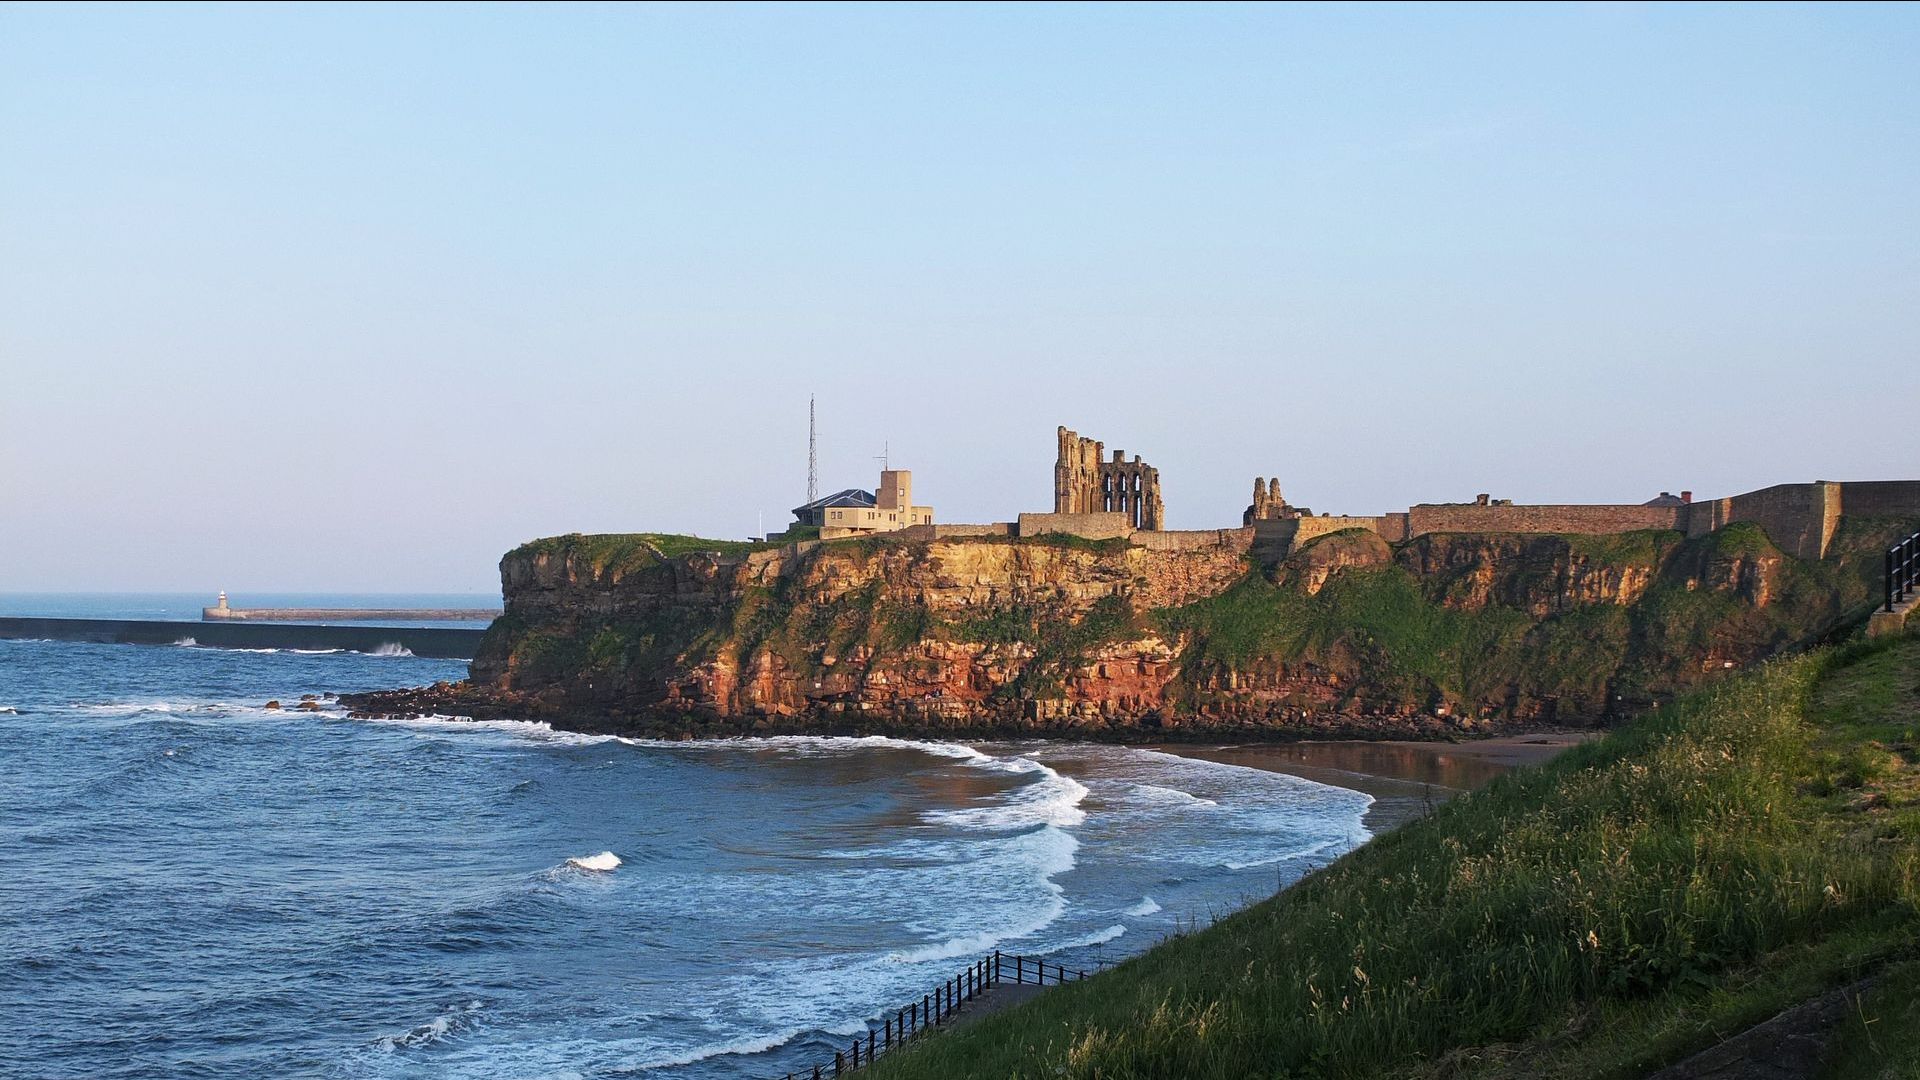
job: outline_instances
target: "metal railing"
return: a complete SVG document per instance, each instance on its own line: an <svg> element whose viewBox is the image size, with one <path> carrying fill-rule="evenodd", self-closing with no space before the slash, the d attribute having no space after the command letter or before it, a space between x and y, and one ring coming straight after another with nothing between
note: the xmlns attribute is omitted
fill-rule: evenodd
<svg viewBox="0 0 1920 1080"><path fill-rule="evenodd" d="M1920 587L1920 533L1915 533L1889 548L1885 555L1886 568L1885 579L1885 611L1892 612L1899 603L1904 601L1909 593Z"/></svg>
<svg viewBox="0 0 1920 1080"><path fill-rule="evenodd" d="M997 950L946 981L918 1001L909 1003L889 1015L883 1014L877 1027L870 1024L865 1037L855 1037L846 1051L836 1050L831 1064L815 1064L810 1071L788 1072L783 1080L821 1080L869 1067L879 1055L901 1047L950 1021L966 1005L997 986L1012 984L1042 986L1086 979L1086 970L1048 962L1045 958L1019 955L1007 956Z"/></svg>

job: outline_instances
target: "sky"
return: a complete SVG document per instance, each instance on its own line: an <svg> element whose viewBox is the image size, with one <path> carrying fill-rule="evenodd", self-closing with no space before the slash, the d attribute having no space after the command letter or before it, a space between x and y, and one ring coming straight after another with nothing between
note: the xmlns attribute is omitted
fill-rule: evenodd
<svg viewBox="0 0 1920 1080"><path fill-rule="evenodd" d="M1640 502L1665 490L1722 496L1781 482L1920 476L1912 401L1920 322L1920 6L574 6L0 6L0 591L493 591L502 551L558 532L667 531L736 538L783 527L805 495L808 396L818 399L821 491L874 486L883 451L944 522L992 521L1050 508L1056 424L1157 465L1171 528L1237 526L1257 474L1316 511L1377 513L1427 501Z"/></svg>

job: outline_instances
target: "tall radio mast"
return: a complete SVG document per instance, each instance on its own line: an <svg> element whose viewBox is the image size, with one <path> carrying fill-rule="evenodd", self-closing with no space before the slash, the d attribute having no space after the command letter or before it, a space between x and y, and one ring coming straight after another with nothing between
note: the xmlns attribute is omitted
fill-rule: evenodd
<svg viewBox="0 0 1920 1080"><path fill-rule="evenodd" d="M807 487L807 502L812 503L818 498L817 463L817 444L814 397L810 395L809 402L809 425Z"/></svg>

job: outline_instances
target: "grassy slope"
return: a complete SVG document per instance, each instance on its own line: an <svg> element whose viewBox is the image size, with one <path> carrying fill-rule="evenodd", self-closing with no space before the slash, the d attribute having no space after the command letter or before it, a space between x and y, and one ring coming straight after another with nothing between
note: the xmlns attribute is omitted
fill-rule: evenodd
<svg viewBox="0 0 1920 1080"><path fill-rule="evenodd" d="M1854 1040L1840 1076L1911 1075L1920 1063L1910 992L1920 977L1920 640L1780 660L1697 693L1540 768L1519 771L1363 848L1283 894L1081 982L881 1062L875 1077L1632 1076L1701 1048L1816 992L1878 969L1886 975L1856 1024L1874 1037Z"/></svg>

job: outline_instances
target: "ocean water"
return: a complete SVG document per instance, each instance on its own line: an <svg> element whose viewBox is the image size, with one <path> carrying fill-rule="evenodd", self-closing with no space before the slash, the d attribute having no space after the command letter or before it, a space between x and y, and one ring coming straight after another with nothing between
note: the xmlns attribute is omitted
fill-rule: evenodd
<svg viewBox="0 0 1920 1080"><path fill-rule="evenodd" d="M0 1075L42 1077L771 1077L805 1066L995 947L1078 963L1123 956L1268 893L1363 840L1368 795L1284 775L1127 748L1041 743L964 745L889 739L785 738L664 744L560 733L533 723L351 721L329 701L319 712L265 711L264 701L462 677L461 663L407 657L0 640Z"/></svg>
<svg viewBox="0 0 1920 1080"><path fill-rule="evenodd" d="M203 608L216 604L218 592L204 593L87 594L57 593L0 593L0 616L176 621L198 621ZM503 605L499 593L424 593L402 594L258 592L229 594L230 606L245 608L356 608L459 609L498 609ZM486 620L409 620L406 625L485 628ZM381 625L356 621L353 625Z"/></svg>

